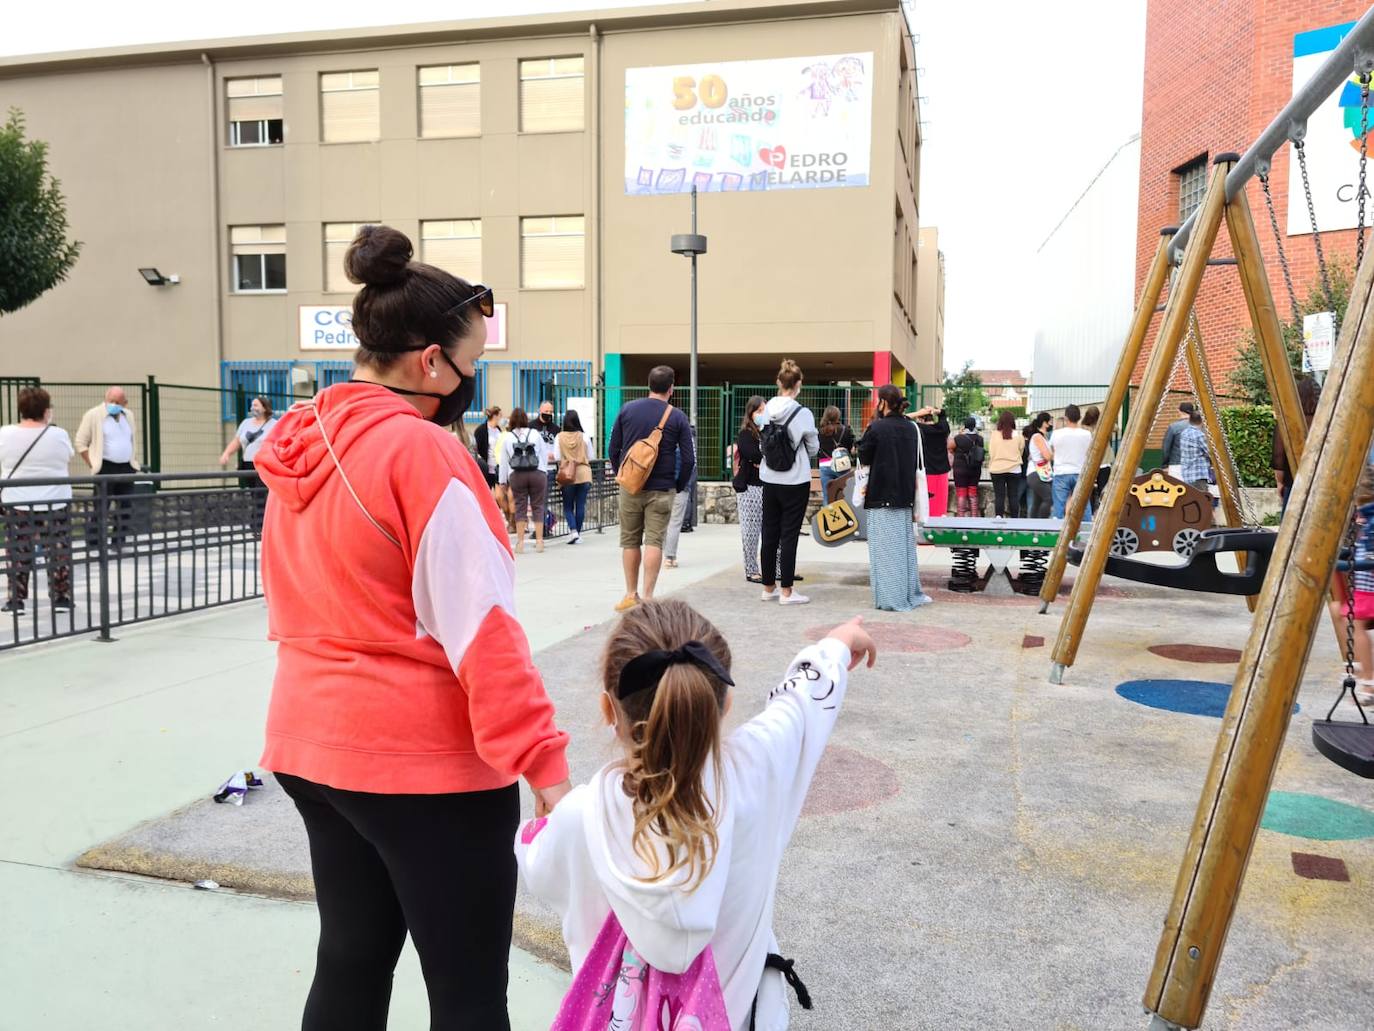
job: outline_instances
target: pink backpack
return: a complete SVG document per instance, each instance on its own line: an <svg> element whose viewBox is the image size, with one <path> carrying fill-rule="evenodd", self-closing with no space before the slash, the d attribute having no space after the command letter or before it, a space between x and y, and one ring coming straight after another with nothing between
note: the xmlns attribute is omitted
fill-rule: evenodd
<svg viewBox="0 0 1374 1031"><path fill-rule="evenodd" d="M710 947L704 950L682 974L665 974L649 966L634 949L612 911L568 991L550 1031L731 1031L722 992Z"/></svg>

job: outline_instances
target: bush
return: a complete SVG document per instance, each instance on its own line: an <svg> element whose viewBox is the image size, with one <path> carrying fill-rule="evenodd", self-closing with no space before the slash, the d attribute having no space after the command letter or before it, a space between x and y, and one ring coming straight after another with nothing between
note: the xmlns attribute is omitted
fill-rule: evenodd
<svg viewBox="0 0 1374 1031"><path fill-rule="evenodd" d="M1267 405L1244 405L1220 409L1222 425L1236 463L1243 487L1271 487L1275 485L1271 466L1275 421L1272 408Z"/></svg>

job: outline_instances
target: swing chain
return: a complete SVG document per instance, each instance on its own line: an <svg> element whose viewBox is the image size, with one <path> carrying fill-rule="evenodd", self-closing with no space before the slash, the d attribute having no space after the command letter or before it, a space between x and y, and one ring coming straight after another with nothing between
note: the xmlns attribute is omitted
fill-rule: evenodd
<svg viewBox="0 0 1374 1031"><path fill-rule="evenodd" d="M1291 271L1278 224L1267 171L1260 172L1258 176L1263 192L1284 280L1290 304L1294 325L1301 326L1301 315L1291 275Z"/></svg>
<svg viewBox="0 0 1374 1031"><path fill-rule="evenodd" d="M1361 107L1360 152L1358 191L1358 224L1356 254L1356 267L1357 271L1362 261L1365 243L1366 213L1366 172L1368 153L1369 107L1371 75L1367 73L1358 76L1361 87Z"/></svg>
<svg viewBox="0 0 1374 1031"><path fill-rule="evenodd" d="M1348 521L1345 543L1345 553L1349 560L1349 567L1341 576L1345 592L1345 673L1339 698L1328 714L1326 719L1330 720L1340 702L1348 690L1364 724L1368 726L1369 720L1358 697L1355 664L1355 625L1354 604L1356 549L1356 522L1353 511Z"/></svg>
<svg viewBox="0 0 1374 1031"><path fill-rule="evenodd" d="M1219 454L1212 467L1220 483L1223 479L1231 497L1237 500L1242 523L1247 526L1258 526L1259 521L1242 488L1234 454L1221 417L1221 409L1217 402L1205 353L1200 353L1200 365L1204 381L1201 385L1192 383L1195 400L1199 397L1200 390L1206 391L1211 403L1211 408L1216 416L1216 432L1225 452L1225 462ZM1180 350L1180 358L1189 343L1198 342L1194 329L1196 322L1195 312L1190 312L1187 335L1184 345ZM1203 352L1199 342L1198 351Z"/></svg>
<svg viewBox="0 0 1374 1031"><path fill-rule="evenodd" d="M1339 337L1340 324L1336 311L1333 293L1321 242L1321 237L1316 218L1312 191L1309 178L1304 144L1302 140L1294 140L1292 146L1297 155L1299 164L1316 256L1324 293L1329 309L1332 313L1335 333Z"/></svg>

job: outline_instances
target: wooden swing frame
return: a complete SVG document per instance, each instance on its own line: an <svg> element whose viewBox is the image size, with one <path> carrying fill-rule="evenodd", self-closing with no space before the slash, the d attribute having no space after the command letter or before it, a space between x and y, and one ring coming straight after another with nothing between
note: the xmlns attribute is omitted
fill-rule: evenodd
<svg viewBox="0 0 1374 1031"><path fill-rule="evenodd" d="M1349 444L1374 437L1374 260L1367 256L1358 270L1332 364L1311 429L1306 427L1243 185L1227 200L1227 175L1237 156L1219 155L1145 372L1134 419L1130 420L1065 611L1053 654L1051 681L1058 683L1074 660L1128 490L1188 330L1198 289L1222 221L1226 222L1281 435L1297 473L1261 592L1254 600L1252 631L1242 654L1143 999L1154 1029L1199 1028L1209 999L1317 625L1325 609L1328 587L1367 449ZM1162 235L1103 414L1104 428L1115 419L1166 278L1170 238ZM1092 484L1080 477L1040 596L1045 606L1056 596L1070 542L1076 534ZM1094 435L1086 467L1100 463L1109 431ZM1201 348L1187 356L1200 399L1208 392L1198 378Z"/></svg>

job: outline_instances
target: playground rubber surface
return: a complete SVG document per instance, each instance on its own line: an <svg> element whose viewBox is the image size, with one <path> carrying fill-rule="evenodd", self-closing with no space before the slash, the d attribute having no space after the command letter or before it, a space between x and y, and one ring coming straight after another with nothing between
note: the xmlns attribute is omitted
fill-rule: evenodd
<svg viewBox="0 0 1374 1031"><path fill-rule="evenodd" d="M1114 582L1094 607L1077 663L1059 688L1046 681L1062 605L1040 616L1034 599L985 599L943 591L938 570L923 574L936 603L910 613L873 613L865 569L836 563L807 569L810 606L770 607L733 571L704 580L679 593L716 622L732 645L737 686L732 724L757 712L791 656L829 626L862 612L883 648L877 668L853 673L845 708L781 871L775 927L782 947L812 992L814 1011L794 1009L792 1027L808 1031L977 1028L1144 1029L1140 1000L1219 725L1218 720L1137 703L1115 689L1130 680L1230 682L1233 666L1198 664L1151 653L1152 646L1182 642L1207 648L1241 648L1251 620L1241 599L1181 594ZM1365 783L1326 763L1309 744L1311 714L1323 715L1340 688L1333 636L1321 626L1302 691L1204 1026L1242 1031L1365 1027L1374 992L1374 967L1365 961L1374 893L1374 802ZM204 876L259 892L308 892L308 868L298 818L270 784L239 809L200 802L87 853L82 863L182 879ZM611 743L596 720L596 664L609 621L541 650L536 657L572 740L573 779L584 779L611 755ZM522 895L518 906L521 943L554 958L562 948L552 916Z"/></svg>

